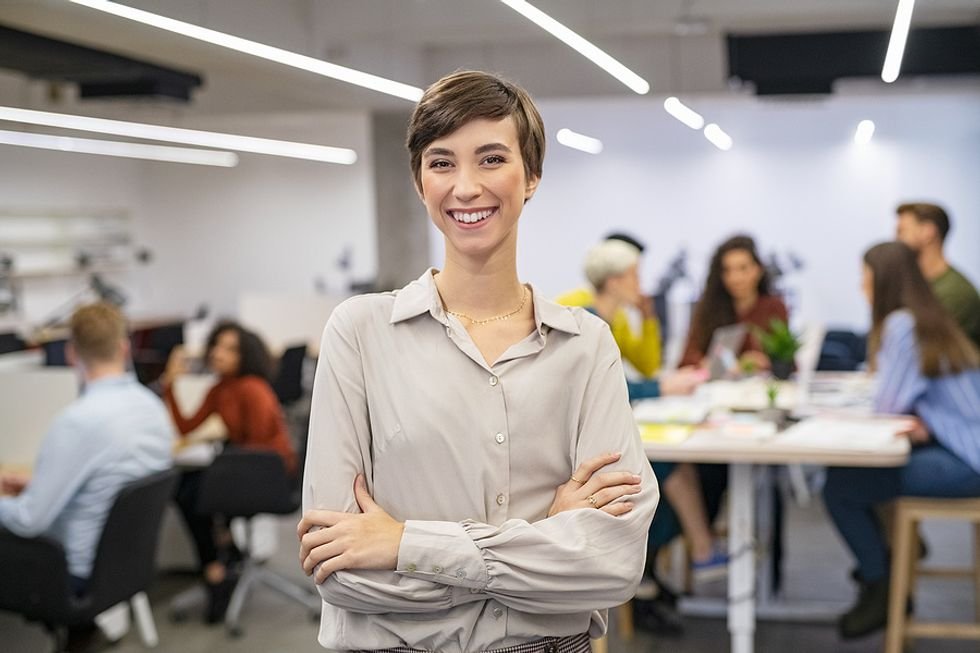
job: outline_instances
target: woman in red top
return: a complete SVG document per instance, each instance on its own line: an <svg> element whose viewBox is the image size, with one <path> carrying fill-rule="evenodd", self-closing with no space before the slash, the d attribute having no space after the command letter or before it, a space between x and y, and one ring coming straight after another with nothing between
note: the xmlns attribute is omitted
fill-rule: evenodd
<svg viewBox="0 0 980 653"><path fill-rule="evenodd" d="M164 399L182 436L194 430L213 414L217 414L225 424L229 444L245 448L269 450L280 454L289 474L296 474L297 460L280 404L269 382L271 362L268 350L257 335L232 322L218 324L209 336L206 353L209 368L219 377L194 415L189 417L182 415L174 398L172 387L174 379L183 372L184 366L180 352L172 356L163 378ZM235 580L229 575L227 565L230 559L240 557L223 522L215 515L198 513L196 507L203 470L184 472L175 497L196 545L204 577L209 591L208 622L215 623L223 619Z"/></svg>
<svg viewBox="0 0 980 653"><path fill-rule="evenodd" d="M753 238L738 234L721 244L712 257L705 290L694 312L687 342L680 366L701 366L716 329L738 323L757 327L768 332L772 320L778 319L788 323L788 312L782 300L771 293L768 275L760 259ZM743 365L747 362L761 369L768 369L771 363L751 329L740 352Z"/></svg>

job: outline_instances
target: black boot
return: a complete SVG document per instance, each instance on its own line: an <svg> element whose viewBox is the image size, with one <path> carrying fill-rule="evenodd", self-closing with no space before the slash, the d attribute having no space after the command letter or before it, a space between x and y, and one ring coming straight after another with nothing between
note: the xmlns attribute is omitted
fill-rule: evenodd
<svg viewBox="0 0 980 653"><path fill-rule="evenodd" d="M871 583L861 583L860 591L858 599L854 606L839 619L838 628L841 638L846 639L858 638L872 633L884 627L887 623L889 596L889 580L887 577Z"/></svg>
<svg viewBox="0 0 980 653"><path fill-rule="evenodd" d="M674 637L683 635L683 628L678 615L668 602L658 597L652 600L634 599L632 603L634 622L637 628L659 636Z"/></svg>

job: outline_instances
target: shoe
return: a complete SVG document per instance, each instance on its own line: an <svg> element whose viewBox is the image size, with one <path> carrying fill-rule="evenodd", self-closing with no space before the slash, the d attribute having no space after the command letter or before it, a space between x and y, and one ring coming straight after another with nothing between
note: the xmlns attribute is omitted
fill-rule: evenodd
<svg viewBox="0 0 980 653"><path fill-rule="evenodd" d="M853 607L838 620L838 630L842 639L853 639L863 637L883 628L887 623L889 595L889 580L887 577L877 581L861 584L858 600Z"/></svg>
<svg viewBox="0 0 980 653"><path fill-rule="evenodd" d="M705 582L726 577L729 561L729 557L726 553L719 549L714 549L711 555L707 560L701 561L692 561L692 572L695 582Z"/></svg>
<svg viewBox="0 0 980 653"><path fill-rule="evenodd" d="M653 600L635 599L632 602L633 617L635 626L639 629L653 634L665 637L677 637L683 635L683 627L678 615L667 603L658 598Z"/></svg>
<svg viewBox="0 0 980 653"><path fill-rule="evenodd" d="M208 598L208 603L205 618L206 624L215 624L223 622L233 593L238 581L239 576L229 569L226 573L225 579L218 583L206 583Z"/></svg>

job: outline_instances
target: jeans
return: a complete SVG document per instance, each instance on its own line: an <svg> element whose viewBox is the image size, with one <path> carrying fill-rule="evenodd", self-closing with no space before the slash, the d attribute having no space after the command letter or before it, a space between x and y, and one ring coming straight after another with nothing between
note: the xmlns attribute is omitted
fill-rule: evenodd
<svg viewBox="0 0 980 653"><path fill-rule="evenodd" d="M913 449L906 466L898 468L829 468L823 495L830 517L858 562L858 574L865 583L872 583L883 579L888 575L889 555L885 534L875 512L875 506L901 496L955 498L980 497L980 474L937 443Z"/></svg>

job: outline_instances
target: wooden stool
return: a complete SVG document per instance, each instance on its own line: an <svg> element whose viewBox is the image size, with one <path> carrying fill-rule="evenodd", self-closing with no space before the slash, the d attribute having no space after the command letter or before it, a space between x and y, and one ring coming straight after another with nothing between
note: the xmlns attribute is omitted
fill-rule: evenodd
<svg viewBox="0 0 980 653"><path fill-rule="evenodd" d="M968 576L973 578L976 622L980 622L980 499L944 499L902 498L896 501L888 619L885 653L901 653L906 640L914 638L959 639L980 639L980 623L924 622L907 618L906 613L907 599L914 592L916 575L949 578ZM972 569L918 569L916 527L918 522L926 519L946 519L970 521L974 526L974 564Z"/></svg>

